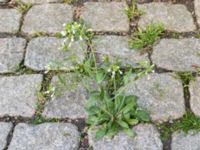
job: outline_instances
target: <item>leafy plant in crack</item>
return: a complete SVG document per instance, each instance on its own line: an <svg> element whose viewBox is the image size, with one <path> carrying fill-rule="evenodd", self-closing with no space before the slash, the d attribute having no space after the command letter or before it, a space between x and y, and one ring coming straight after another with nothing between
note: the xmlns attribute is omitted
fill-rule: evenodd
<svg viewBox="0 0 200 150"><path fill-rule="evenodd" d="M161 134L161 139L164 141L168 140L171 134L176 131L182 131L187 134L190 131L199 132L200 130L200 118L196 116L190 111L186 113L181 119L174 122L175 123L167 124L158 124L157 126L159 130L160 128Z"/></svg>
<svg viewBox="0 0 200 150"><path fill-rule="evenodd" d="M127 96L122 94L122 91L119 91L120 88L128 83L130 75L135 72L130 68L122 68L120 62L110 63L109 58L100 63L97 62L96 53L91 44L91 41L93 37L93 33L91 31L83 22L79 23L75 22L73 23L69 23L63 26L65 27L61 34L64 38L62 45L62 49L65 51L69 51L72 44L77 41L85 41L89 45L89 49L86 54L86 59L81 64L77 64L73 72L76 77L77 81L75 81L71 84L76 84L79 82L87 89L89 94L89 98L85 107L87 111L89 116L87 121L89 125L93 127L98 126L100 131L97 131L96 136L97 138L101 138L106 135L112 137L116 134L121 130L124 130L129 136L133 135L133 132L130 127L139 123L140 122L145 122L149 121L149 117L146 112L138 108L137 103L137 98L133 95ZM150 64L142 63L141 64L145 69L138 70L138 76L146 75L151 69ZM95 87L91 88L91 84L85 82L87 78L94 83Z"/></svg>
<svg viewBox="0 0 200 150"><path fill-rule="evenodd" d="M195 78L192 72L179 72L181 73L177 73L177 78L181 80L182 81L184 86L187 87L188 86L190 81L195 81Z"/></svg>
<svg viewBox="0 0 200 150"><path fill-rule="evenodd" d="M134 18L141 16L143 13L144 15L144 12L140 10L137 9L136 5L136 1L135 0L131 0L131 3L129 7L128 4L125 8L125 11L130 21L131 20Z"/></svg>
<svg viewBox="0 0 200 150"><path fill-rule="evenodd" d="M134 32L133 38L134 39L130 40L130 48L136 49L140 49L138 50L145 48L147 49L152 47L155 41L159 39L159 38L165 30L163 26L164 25L158 24L150 24L152 25L148 25L145 30L139 29L138 30L135 34Z"/></svg>
<svg viewBox="0 0 200 150"><path fill-rule="evenodd" d="M110 137L112 137L115 135L121 130L125 131L129 136L133 136L134 132L130 129L130 126L136 125L140 122L147 122L149 121L149 117L147 113L145 111L138 109L137 104L137 97L133 96L126 96L122 95L116 96L114 100L108 95L106 90L105 89L101 89L101 91L95 91L91 93L90 92L90 97L86 106L86 109L89 115L88 118L87 123L92 126L98 126L99 128L97 132L96 133L96 138L99 139L106 135Z"/></svg>
<svg viewBox="0 0 200 150"><path fill-rule="evenodd" d="M182 119L176 122L174 126L174 127L176 130L180 130L180 129L184 131L186 133L190 132L188 131L190 130L194 130L199 132L200 130L200 118L196 116L191 112L187 112Z"/></svg>
<svg viewBox="0 0 200 150"><path fill-rule="evenodd" d="M20 0L16 0L17 8L18 11L24 14L28 12L28 11L32 6L32 4L30 3L25 3Z"/></svg>

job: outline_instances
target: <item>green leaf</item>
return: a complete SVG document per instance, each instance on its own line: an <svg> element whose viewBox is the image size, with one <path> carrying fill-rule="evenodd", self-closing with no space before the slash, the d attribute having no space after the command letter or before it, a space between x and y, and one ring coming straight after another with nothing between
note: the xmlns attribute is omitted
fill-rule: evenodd
<svg viewBox="0 0 200 150"><path fill-rule="evenodd" d="M99 84L104 80L105 76L103 72L98 72L96 75L96 79L98 84Z"/></svg>
<svg viewBox="0 0 200 150"><path fill-rule="evenodd" d="M96 138L97 140L101 139L106 135L107 129L106 128L103 128L99 129L96 133Z"/></svg>
<svg viewBox="0 0 200 150"><path fill-rule="evenodd" d="M122 106L123 108L125 97L126 96L122 96L120 95L116 97L115 100L115 112L118 112L121 108Z"/></svg>
<svg viewBox="0 0 200 150"><path fill-rule="evenodd" d="M108 130L106 135L111 138L116 135L119 131L119 126L118 126L114 124L115 125L111 126L109 130Z"/></svg>
<svg viewBox="0 0 200 150"><path fill-rule="evenodd" d="M127 121L129 125L134 125L138 124L139 120L138 122L138 119L129 119L125 120Z"/></svg>
<svg viewBox="0 0 200 150"><path fill-rule="evenodd" d="M137 134L131 129L124 129L124 131L129 137L133 137Z"/></svg>
<svg viewBox="0 0 200 150"><path fill-rule="evenodd" d="M131 105L133 107L137 105L137 97L133 95L129 95L131 96L126 96L125 98L125 102L127 105Z"/></svg>
<svg viewBox="0 0 200 150"><path fill-rule="evenodd" d="M128 72L127 71L123 77L123 81L125 86L130 80L130 78L132 74L132 70L130 69Z"/></svg>
<svg viewBox="0 0 200 150"><path fill-rule="evenodd" d="M116 122L123 128L129 128L129 126L126 122L121 120L117 120Z"/></svg>
<svg viewBox="0 0 200 150"><path fill-rule="evenodd" d="M144 111L140 110L139 109L136 113L136 115L141 121L145 121L146 122L150 121L150 118L148 113Z"/></svg>

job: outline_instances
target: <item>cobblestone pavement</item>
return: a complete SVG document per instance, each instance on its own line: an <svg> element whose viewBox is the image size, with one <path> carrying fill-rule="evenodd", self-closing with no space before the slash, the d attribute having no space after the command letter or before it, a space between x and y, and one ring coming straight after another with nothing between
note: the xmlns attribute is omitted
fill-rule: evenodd
<svg viewBox="0 0 200 150"><path fill-rule="evenodd" d="M198 39L200 26L200 0L191 0L189 6L179 2L173 3L169 0L165 2L154 1L156 2L140 3L136 7L146 12L135 21L130 21L124 10L126 4L125 0L103 1L96 2L79 0L78 3L68 4L61 0L21 0L25 3L32 3L33 6L26 12L21 12L16 6L15 1L0 0L0 150L84 150L91 147L95 150L133 150L200 150L200 132L194 134L192 130L187 134L180 131L173 132L168 142L162 142L161 137L161 132L157 127L157 123L170 122L182 118L186 111L191 110L195 115L200 117L200 77L196 75L196 80L191 81L187 87L183 86L183 82L179 79L175 77L175 73L186 72L191 72L195 71L195 67L200 67L200 39ZM138 105L149 112L151 119L151 123L138 125L132 128L136 133L136 137L129 137L121 131L112 139L105 138L97 141L94 136L94 130L88 130L85 121L87 114L84 109L84 105L88 97L86 90L79 84L71 91L60 91L62 95L59 98L51 99L45 103L41 103L41 98L38 93L41 91L45 92L48 86L52 85L56 86L58 79L56 72L58 71L56 66L52 68L51 72L46 73L47 66L53 61L64 62L62 69L70 69L74 67L72 62L67 59L70 54L59 50L62 39L58 39L56 34L63 30L63 24L74 21L81 18L90 25L96 35L93 41L96 51L102 53L97 56L101 62L105 54L109 55L111 59L119 58L124 65L129 64L133 67L137 67L138 62L145 60L150 62L156 65L155 72L130 84L126 94L133 94L139 96ZM169 34L164 37L153 46L152 53L141 54L136 50L130 50L128 44L129 35L134 29L136 25L142 29L151 23L162 23ZM85 57L83 49L87 49L86 43L76 43L72 46L81 64ZM44 123L37 125L32 121L37 117L38 109L41 113L41 117L45 119ZM73 73L68 73L67 78L73 78Z"/></svg>

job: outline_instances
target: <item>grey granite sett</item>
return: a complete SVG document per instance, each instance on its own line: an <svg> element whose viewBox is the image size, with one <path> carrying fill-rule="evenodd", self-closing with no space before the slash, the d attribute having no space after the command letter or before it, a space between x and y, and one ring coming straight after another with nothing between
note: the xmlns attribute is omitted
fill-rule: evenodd
<svg viewBox="0 0 200 150"><path fill-rule="evenodd" d="M0 73L4 73L13 72L18 69L18 68L20 64L23 59L24 53L25 51L26 41L25 39L13 37L14 38L0 38Z"/></svg>
<svg viewBox="0 0 200 150"><path fill-rule="evenodd" d="M140 52L135 49L130 49L128 43L128 37L120 36L116 36L112 35L114 36L100 36L96 37L93 41L94 47L94 49L97 53L98 58L101 63L103 61L105 57L109 57L109 59L111 62L120 61L124 66L126 65L130 65L133 67L137 67L139 62L145 61L149 61L148 58L147 54L140 54Z"/></svg>
<svg viewBox="0 0 200 150"><path fill-rule="evenodd" d="M144 13L140 18L138 24L139 27L143 29L148 25L154 23L159 23L163 24L166 29L170 31L181 32L188 32L193 31L197 28L196 27L193 20L192 14L187 10L186 6L179 4L172 4L153 2L155 3L151 3L138 5L138 9L143 11Z"/></svg>
<svg viewBox="0 0 200 150"><path fill-rule="evenodd" d="M81 14L81 18L95 31L114 32L128 32L129 28L129 21L124 9L125 9L125 3L123 2L85 2L84 5L83 10Z"/></svg>
<svg viewBox="0 0 200 150"><path fill-rule="evenodd" d="M53 33L53 34L61 32L63 29L63 24L65 23L72 22L73 16L73 10L71 6L67 4L46 4L42 5L35 5L29 10L24 19L24 22L22 27L22 31L29 34L33 34L39 32L49 33Z"/></svg>
<svg viewBox="0 0 200 150"><path fill-rule="evenodd" d="M31 125L23 123L21 123L16 126L14 131L12 140L9 146L8 150L78 150L80 138L80 134L78 131L77 127L71 124L67 123L46 123L38 125Z"/></svg>
<svg viewBox="0 0 200 150"><path fill-rule="evenodd" d="M22 16L20 12L19 12L15 9L0 9L0 33L11 33L13 34L18 32L20 26L20 22L21 16Z"/></svg>
<svg viewBox="0 0 200 150"><path fill-rule="evenodd" d="M72 44L71 48L67 51L62 50L61 48L61 44L63 41L63 39L58 39L54 37L40 37L38 38L32 39L29 43L27 47L27 50L25 58L25 64L26 66L35 70L69 70L74 68L74 67L77 63L81 63L84 59L85 57L85 53L87 49L87 45L83 42L76 42Z"/></svg>
<svg viewBox="0 0 200 150"><path fill-rule="evenodd" d="M195 65L196 66L200 66L200 39L192 38L185 38L183 39L162 39L159 43L159 44L154 47L153 50L152 56L151 56L153 63L157 65L157 67L163 68L168 70L179 71L183 71L181 72L188 71L196 71Z"/></svg>
<svg viewBox="0 0 200 150"><path fill-rule="evenodd" d="M95 130L90 129L88 134L89 136L89 144L94 147L92 148L95 150L161 150L163 149L163 145L160 139L160 137L159 133L156 128L152 125L148 124L140 124L134 127L133 128L133 132L137 133L135 137L130 137L126 134L124 132L120 132L112 139L111 139L104 137L103 139L97 140L95 137Z"/></svg>
<svg viewBox="0 0 200 150"><path fill-rule="evenodd" d="M40 89L42 80L42 75L36 74L34 75L30 75L12 76L6 77L0 76L0 117L9 116L14 116L31 117L34 115L37 101L37 93Z"/></svg>

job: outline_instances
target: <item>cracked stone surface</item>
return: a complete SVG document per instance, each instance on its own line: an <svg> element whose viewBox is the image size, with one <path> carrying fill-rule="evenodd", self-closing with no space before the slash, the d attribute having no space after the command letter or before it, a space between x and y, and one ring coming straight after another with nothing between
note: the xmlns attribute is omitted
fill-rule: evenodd
<svg viewBox="0 0 200 150"><path fill-rule="evenodd" d="M26 149L33 150L78 150L79 143L80 139L80 135L77 129L77 127L71 124L67 123L46 123L38 125L31 125L23 123L21 123L16 126L14 131L12 140L8 149L9 150L28 150Z"/></svg>
<svg viewBox="0 0 200 150"><path fill-rule="evenodd" d="M145 14L141 16L138 23L138 26L143 29L148 25L154 23L159 23L163 24L166 29L170 31L183 32L187 32L194 31L196 28L191 14L184 5L178 4L173 4L173 5L165 3L150 3L148 4L144 4L138 5L138 9L143 11L144 13Z"/></svg>
<svg viewBox="0 0 200 150"><path fill-rule="evenodd" d="M200 144L200 134L199 132L195 133L197 132L191 130L187 135L186 133L179 131L181 132L176 132L172 134L172 139L171 150L199 150Z"/></svg>
<svg viewBox="0 0 200 150"><path fill-rule="evenodd" d="M43 5L36 5L34 6L30 9L25 17L23 26L22 27L22 31L29 34L33 34L38 32L51 33L60 33L63 29L63 24L66 23L71 22L73 18L73 11L71 6L66 4L45 4Z"/></svg>
<svg viewBox="0 0 200 150"><path fill-rule="evenodd" d="M21 38L17 38L13 37L15 38L0 38L0 69L0 73L4 73L13 72L18 68L20 64L23 59L24 51L26 44L26 40Z"/></svg>
<svg viewBox="0 0 200 150"><path fill-rule="evenodd" d="M12 127L12 123L10 123L0 122L0 150L4 150L4 147L5 149L7 142L6 144L7 140L7 137Z"/></svg>
<svg viewBox="0 0 200 150"><path fill-rule="evenodd" d="M190 96L190 106L195 115L199 116L200 118L200 91L199 93L200 89L200 77L198 77L195 81L191 81L189 86Z"/></svg>
<svg viewBox="0 0 200 150"><path fill-rule="evenodd" d="M109 32L107 31L118 32L128 32L129 28L129 21L127 15L126 15L124 10L125 8L125 3L121 2L86 2L85 4L84 2L84 7L82 12L81 17L94 31L102 31Z"/></svg>
<svg viewBox="0 0 200 150"><path fill-rule="evenodd" d="M194 0L194 2L195 12L198 24L200 27L200 0Z"/></svg>
<svg viewBox="0 0 200 150"><path fill-rule="evenodd" d="M52 79L52 87L54 87L57 92L55 95L56 95L53 99L47 102L43 113L43 116L49 118L68 118L73 119L82 118L86 118L87 116L87 114L84 108L87 98L88 98L86 89L82 86L80 82L76 83L75 79L73 75L74 74L66 74L58 77L57 76ZM62 84L60 79L64 80L68 86L65 86ZM59 94L58 92L59 90Z"/></svg>
<svg viewBox="0 0 200 150"><path fill-rule="evenodd" d="M37 4L41 4L54 3L60 3L64 1L65 0L22 0L22 2L26 3Z"/></svg>
<svg viewBox="0 0 200 150"><path fill-rule="evenodd" d="M34 75L24 75L18 76L4 77L0 76L0 117L9 116L15 116L30 117L34 116L37 99L37 95L36 97L37 91L39 91L40 90L42 78L42 75L36 75L38 74Z"/></svg>
<svg viewBox="0 0 200 150"><path fill-rule="evenodd" d="M93 146L94 150L137 150L162 150L163 148L162 141L161 143L160 136L157 130L153 125L147 124L140 124L134 127L133 126L133 130L136 134L136 136L134 137L130 137L128 136L123 132L118 133L113 139L109 139L105 137L104 138L100 140L96 140L95 135L95 130L89 130L89 144Z"/></svg>
<svg viewBox="0 0 200 150"><path fill-rule="evenodd" d="M184 98L181 81L180 81L174 77L174 74L160 74L154 73L139 79L134 82L130 82L127 86L126 90L124 93L127 95L134 95L138 96L138 105L149 113L152 120L153 121L158 122L169 121L169 120L181 118L185 112L184 99Z"/></svg>
<svg viewBox="0 0 200 150"><path fill-rule="evenodd" d="M20 13L15 9L0 9L0 33L17 33L19 29L21 16L22 16L21 13Z"/></svg>
<svg viewBox="0 0 200 150"><path fill-rule="evenodd" d="M148 61L148 57L147 54L140 54L137 50L133 49L129 49L128 41L128 37L118 36L98 36L93 42L95 47L94 48L97 52L99 61L102 62L106 56L108 56L111 62L115 62L117 60L121 62L123 66L127 65L127 64L132 66L133 67L137 67L139 62L144 61Z"/></svg>
<svg viewBox="0 0 200 150"><path fill-rule="evenodd" d="M151 57L154 64L155 63L157 66L158 67L163 68L168 70L179 71L194 71L197 69L193 66L200 66L200 39L192 38L187 38L183 39L162 39L159 44L154 47L153 49L153 53Z"/></svg>
<svg viewBox="0 0 200 150"><path fill-rule="evenodd" d="M73 44L68 52L62 50L61 48L61 44L63 40L64 39L59 39L52 37L40 37L34 39L30 41L27 48L27 52L25 58L25 64L26 66L35 70L48 70L46 69L55 70L64 70L71 69L73 68L75 64L80 63L84 60L85 50L86 52L87 47L85 43L81 42L77 42Z"/></svg>

